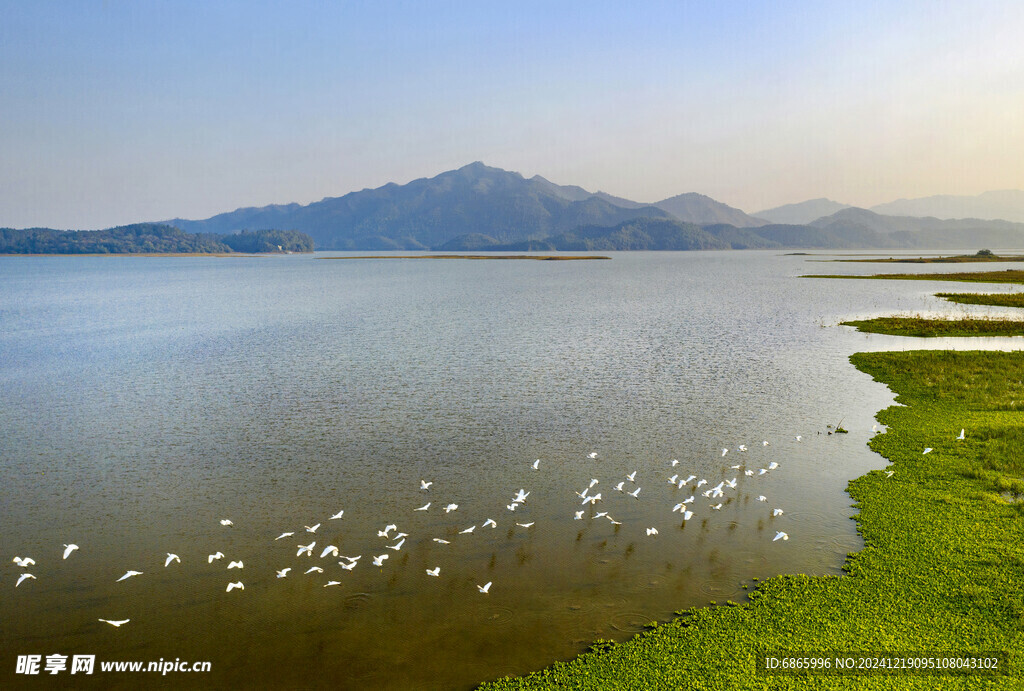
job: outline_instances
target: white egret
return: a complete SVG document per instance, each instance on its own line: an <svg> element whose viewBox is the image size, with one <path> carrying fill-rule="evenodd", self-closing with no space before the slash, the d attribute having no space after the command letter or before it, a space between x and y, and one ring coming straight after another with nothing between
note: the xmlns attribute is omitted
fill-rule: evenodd
<svg viewBox="0 0 1024 691"><path fill-rule="evenodd" d="M301 556L305 552L308 556L312 557L312 551L316 544L315 541L305 546L299 545L298 550L296 556Z"/></svg>
<svg viewBox="0 0 1024 691"><path fill-rule="evenodd" d="M623 489L624 485L624 481L622 481L615 485L613 489L620 492L624 491Z"/></svg>
<svg viewBox="0 0 1024 691"><path fill-rule="evenodd" d="M734 478L725 482L726 485L731 488L736 488L737 486L737 478Z"/></svg>
<svg viewBox="0 0 1024 691"><path fill-rule="evenodd" d="M119 620L107 620L101 618L97 620L101 622L107 623L115 627L119 627L129 622L131 619Z"/></svg>
<svg viewBox="0 0 1024 691"><path fill-rule="evenodd" d="M773 509L772 514L773 517L783 515L784 511L781 509L775 508L777 509Z"/></svg>
<svg viewBox="0 0 1024 691"><path fill-rule="evenodd" d="M506 508L510 511L514 512L519 505L518 503L514 502L506 506Z"/></svg>
<svg viewBox="0 0 1024 691"><path fill-rule="evenodd" d="M654 527L646 528L646 532L647 536L651 536L656 535L658 534L658 530Z"/></svg>
<svg viewBox="0 0 1024 691"><path fill-rule="evenodd" d="M677 483L678 481L678 474L676 474L668 478L668 483L673 485Z"/></svg>
<svg viewBox="0 0 1024 691"><path fill-rule="evenodd" d="M716 505L712 505L710 508L713 510L719 510L722 508L723 504L721 502Z"/></svg>
<svg viewBox="0 0 1024 691"><path fill-rule="evenodd" d="M178 562L180 565L180 557L177 555L172 553L168 553L165 562L165 568L168 567L171 562L174 561Z"/></svg>
<svg viewBox="0 0 1024 691"><path fill-rule="evenodd" d="M439 577L440 568L439 566L432 569L426 569L426 573L431 576L438 577Z"/></svg>
<svg viewBox="0 0 1024 691"><path fill-rule="evenodd" d="M212 563L215 560L223 559L225 555L219 551L215 553L208 556L208 563Z"/></svg>
<svg viewBox="0 0 1024 691"><path fill-rule="evenodd" d="M536 470L540 469L539 468L540 459L537 459L532 465L532 469Z"/></svg>
<svg viewBox="0 0 1024 691"><path fill-rule="evenodd" d="M468 534L473 532L476 526L475 525L461 531L459 531L459 534Z"/></svg>
<svg viewBox="0 0 1024 691"><path fill-rule="evenodd" d="M769 446L769 442L766 440L765 440L762 442L763 446Z"/></svg>
<svg viewBox="0 0 1024 691"><path fill-rule="evenodd" d="M244 590L244 584L240 580L236 582L231 582L227 584L226 592L230 592L234 589L240 589Z"/></svg>
<svg viewBox="0 0 1024 691"><path fill-rule="evenodd" d="M588 489L592 489L593 487L599 483L599 480L595 478L592 478L589 484Z"/></svg>
<svg viewBox="0 0 1024 691"><path fill-rule="evenodd" d="M351 562L356 562L360 559L362 555L358 555L354 557L346 556L341 554L339 558L347 560Z"/></svg>
<svg viewBox="0 0 1024 691"><path fill-rule="evenodd" d="M291 569L291 567L288 567L281 570L276 570L277 578L284 578L288 575L287 574Z"/></svg>
<svg viewBox="0 0 1024 691"><path fill-rule="evenodd" d="M73 551L79 549L78 545L74 544L64 544L65 549L63 553L63 559L67 559Z"/></svg>
<svg viewBox="0 0 1024 691"><path fill-rule="evenodd" d="M696 479L696 475L691 474L691 475L684 480L683 479L684 484L688 484L695 479Z"/></svg>
<svg viewBox="0 0 1024 691"><path fill-rule="evenodd" d="M524 523L518 523L517 521L516 525L524 528L528 528L532 527L533 524L534 526L534 522Z"/></svg>
<svg viewBox="0 0 1024 691"><path fill-rule="evenodd" d="M373 557L373 564L379 567L382 567L384 561L390 557L387 553L381 555Z"/></svg>
<svg viewBox="0 0 1024 691"><path fill-rule="evenodd" d="M683 519L684 521L688 521L692 517L693 513L692 511L687 510L683 512Z"/></svg>
<svg viewBox="0 0 1024 691"><path fill-rule="evenodd" d="M689 504L694 502L695 498L692 494L689 498L685 499L682 503L685 504Z"/></svg>
<svg viewBox="0 0 1024 691"><path fill-rule="evenodd" d="M321 559L325 557L328 554L333 552L333 556L337 559L339 551L338 547L331 545L327 545L323 550L320 556Z"/></svg>
<svg viewBox="0 0 1024 691"><path fill-rule="evenodd" d="M588 454L588 458L593 459L595 459L597 456L597 452L592 452Z"/></svg>
<svg viewBox="0 0 1024 691"><path fill-rule="evenodd" d="M894 474L894 471L885 471L886 477L889 478Z"/></svg>
<svg viewBox="0 0 1024 691"><path fill-rule="evenodd" d="M489 582L483 586L477 585L478 590L482 593L487 594L493 582Z"/></svg>
<svg viewBox="0 0 1024 691"><path fill-rule="evenodd" d="M431 505L432 502L429 502L423 506L414 509L414 511L427 511Z"/></svg>
<svg viewBox="0 0 1024 691"><path fill-rule="evenodd" d="M389 533L393 530L397 530L397 526L394 524L388 524L384 529L377 532L378 536L381 537L390 538Z"/></svg>
<svg viewBox="0 0 1024 691"><path fill-rule="evenodd" d="M497 526L496 522L492 519L488 518L483 524L483 526L488 526L492 528L493 529L497 527Z"/></svg>
<svg viewBox="0 0 1024 691"><path fill-rule="evenodd" d="M958 437L955 438L958 440L964 440L965 438L965 429L962 428Z"/></svg>
<svg viewBox="0 0 1024 691"><path fill-rule="evenodd" d="M738 464L730 466L730 469L735 469L733 470L740 469L742 466L742 464Z"/></svg>
<svg viewBox="0 0 1024 691"><path fill-rule="evenodd" d="M352 561L346 564L347 563L338 562L342 569L349 570L353 570L358 562Z"/></svg>
<svg viewBox="0 0 1024 691"><path fill-rule="evenodd" d="M638 487L637 487L635 491L626 494L633 497L634 498L638 498L638 495L642 488Z"/></svg>
<svg viewBox="0 0 1024 691"><path fill-rule="evenodd" d="M677 511L681 512L686 509L685 508L686 505L683 503L678 503L672 508L672 512L677 512Z"/></svg>
<svg viewBox="0 0 1024 691"><path fill-rule="evenodd" d="M312 526L304 526L306 531L310 533L315 533L318 528L322 524L318 523Z"/></svg>
<svg viewBox="0 0 1024 691"><path fill-rule="evenodd" d="M770 462L768 466L768 470L772 470L776 469L780 466L777 462L773 461L771 462Z"/></svg>
<svg viewBox="0 0 1024 691"><path fill-rule="evenodd" d="M762 469L759 469L758 474L760 476L765 474L769 471L768 470L764 468L760 468Z"/></svg>
<svg viewBox="0 0 1024 691"><path fill-rule="evenodd" d="M746 446L741 444L741 445L738 446L738 450L742 452L746 452L747 451L747 447Z"/></svg>
<svg viewBox="0 0 1024 691"><path fill-rule="evenodd" d="M757 497L757 501L764 502L768 501L767 500L767 498L763 495L761 495Z"/></svg>
<svg viewBox="0 0 1024 691"><path fill-rule="evenodd" d="M608 512L599 512L594 515L594 519L607 516Z"/></svg>
<svg viewBox="0 0 1024 691"><path fill-rule="evenodd" d="M244 568L244 563L240 560L232 561L228 564L227 569L238 568Z"/></svg>
<svg viewBox="0 0 1024 691"><path fill-rule="evenodd" d="M318 566L313 566L308 569L308 570L304 572L304 575L309 574L314 572L319 573L323 573L323 568Z"/></svg>
<svg viewBox="0 0 1024 691"><path fill-rule="evenodd" d="M637 472L635 469L634 471L626 476L627 479L631 482L635 482L635 477Z"/></svg>
<svg viewBox="0 0 1024 691"><path fill-rule="evenodd" d="M584 511L580 510L582 511L576 511L574 515L574 520L581 520L583 516L584 512Z"/></svg>
<svg viewBox="0 0 1024 691"><path fill-rule="evenodd" d="M294 532L284 532L276 538L275 537L275 541L278 540L288 537L294 536Z"/></svg>
<svg viewBox="0 0 1024 691"><path fill-rule="evenodd" d="M454 511L458 509L458 505L453 503L448 504L445 508L444 506L445 513L450 513L448 512Z"/></svg>
<svg viewBox="0 0 1024 691"><path fill-rule="evenodd" d="M30 557L21 558L16 556L11 560L15 563L20 567L25 568L36 563L35 560Z"/></svg>
<svg viewBox="0 0 1024 691"><path fill-rule="evenodd" d="M797 435L796 434L795 439L797 442L801 442L802 441L802 437L801 435Z"/></svg>
<svg viewBox="0 0 1024 691"><path fill-rule="evenodd" d="M421 483L420 484L421 490L429 490L429 489L433 483L433 481L429 482L426 481L421 479Z"/></svg>
<svg viewBox="0 0 1024 691"><path fill-rule="evenodd" d="M703 484L708 484L706 479L702 479L697 482L696 487L698 490Z"/></svg>
<svg viewBox="0 0 1024 691"><path fill-rule="evenodd" d="M754 471L748 469L744 471L744 475L749 477L754 475Z"/></svg>
<svg viewBox="0 0 1024 691"><path fill-rule="evenodd" d="M392 549L396 551L400 550L403 545L405 541L404 537L394 545L386 545L385 548Z"/></svg>
<svg viewBox="0 0 1024 691"><path fill-rule="evenodd" d="M671 462L671 467L675 467L678 466L679 462L677 459L673 459Z"/></svg>
<svg viewBox="0 0 1024 691"><path fill-rule="evenodd" d="M728 449L723 447L721 456L723 457L727 455L728 451Z"/></svg>
<svg viewBox="0 0 1024 691"><path fill-rule="evenodd" d="M221 519L219 523L223 526L232 526L233 524L232 520L226 519Z"/></svg>
<svg viewBox="0 0 1024 691"><path fill-rule="evenodd" d="M334 520L343 518L344 510L340 510L340 511L330 517L329 520Z"/></svg>
<svg viewBox="0 0 1024 691"><path fill-rule="evenodd" d="M521 488L513 499L513 503L525 503L526 498L528 497L530 493ZM593 480L591 486L597 482L596 480Z"/></svg>
<svg viewBox="0 0 1024 691"><path fill-rule="evenodd" d="M433 538L433 541L438 543L441 544L446 544L444 545L450 544L450 542L446 540L439 538Z"/></svg>
<svg viewBox="0 0 1024 691"><path fill-rule="evenodd" d="M21 574L18 579L16 583L16 587L20 586L22 582L28 579L37 579L34 575L26 572Z"/></svg>
<svg viewBox="0 0 1024 691"><path fill-rule="evenodd" d="M930 447L926 447L924 450L922 455L930 453L930 452L934 449Z"/></svg>
<svg viewBox="0 0 1024 691"><path fill-rule="evenodd" d="M788 534L784 532L780 531L779 531L773 539L773 542L781 539L784 540L788 540L789 538Z"/></svg>
<svg viewBox="0 0 1024 691"><path fill-rule="evenodd" d="M129 570L121 577L114 582L119 582L131 577L144 574L143 572L131 570Z"/></svg>
<svg viewBox="0 0 1024 691"><path fill-rule="evenodd" d="M339 581L335 581L331 580L333 581L329 581L322 587L326 587L339 585L342 583Z"/></svg>

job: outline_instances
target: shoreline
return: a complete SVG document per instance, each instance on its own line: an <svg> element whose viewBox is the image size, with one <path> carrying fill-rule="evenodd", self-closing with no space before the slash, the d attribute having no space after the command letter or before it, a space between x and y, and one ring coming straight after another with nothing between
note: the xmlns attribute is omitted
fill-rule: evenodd
<svg viewBox="0 0 1024 691"><path fill-rule="evenodd" d="M522 677L499 679L483 684L480 689L575 688L844 688L875 689L948 687L952 680L908 673L880 672L848 680L844 674L768 674L756 668L769 652L795 651L846 654L989 652L1006 651L996 662L1007 676L964 679L963 684L999 683L1000 679L1020 679L1022 650L1018 629L1024 606L1018 583L1024 578L1024 548L1018 539L1024 528L1024 482L1017 477L1024 469L1015 451L1020 424L1006 412L1024 409L1018 382L1024 380L1024 354L993 352L910 351L853 354L850 363L897 393L897 403L875 415L888 429L872 438L868 445L892 463L886 470L872 471L851 481L848 490L859 511L854 517L865 544L861 551L847 555L843 576L778 575L763 581L747 603L697 607L678 612L679 617L622 643L596 641L588 653ZM961 427L967 430L965 441L956 439Z"/></svg>

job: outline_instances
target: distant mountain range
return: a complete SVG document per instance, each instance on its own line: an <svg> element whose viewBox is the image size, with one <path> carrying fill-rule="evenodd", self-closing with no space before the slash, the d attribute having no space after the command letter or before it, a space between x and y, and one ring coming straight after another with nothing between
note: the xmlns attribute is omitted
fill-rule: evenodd
<svg viewBox="0 0 1024 691"><path fill-rule="evenodd" d="M823 198L762 211L753 216L700 194L688 193L648 204L568 185L558 185L538 175L531 178L476 162L461 168L400 185L393 183L303 205L291 204L239 209L203 220L174 219L164 222L190 232L226 234L246 229L290 229L310 235L320 250L423 250L598 249L825 248L1006 247L1024 245L1024 225L1003 220L970 220L942 221L913 214L885 215ZM989 219L996 208L1024 222L1024 192L1003 192L969 197L935 197L890 203L886 209L911 208L927 211L970 207Z"/></svg>
<svg viewBox="0 0 1024 691"><path fill-rule="evenodd" d="M1024 191L1018 190L988 191L974 196L939 195L912 199L902 199L874 206L869 209L879 214L894 216L929 217L940 219L962 219L1001 220L1024 223ZM851 206L823 198L782 206L757 212L754 216L772 222L806 224Z"/></svg>

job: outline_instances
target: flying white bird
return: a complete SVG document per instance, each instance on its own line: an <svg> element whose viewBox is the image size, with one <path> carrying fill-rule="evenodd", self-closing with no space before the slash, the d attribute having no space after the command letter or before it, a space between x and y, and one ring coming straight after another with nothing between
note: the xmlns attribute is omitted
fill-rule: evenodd
<svg viewBox="0 0 1024 691"><path fill-rule="evenodd" d="M620 492L624 491L623 489L624 485L624 481L622 481L615 485L613 489Z"/></svg>
<svg viewBox="0 0 1024 691"><path fill-rule="evenodd" d="M458 505L453 503L448 504L445 508L444 506L445 513L450 513L448 512L454 511L458 509Z"/></svg>
<svg viewBox="0 0 1024 691"><path fill-rule="evenodd" d="M759 469L758 473L759 477L761 475L767 474L768 470L764 468L760 468L762 469Z"/></svg>
<svg viewBox="0 0 1024 691"><path fill-rule="evenodd" d="M492 519L488 518L483 524L483 526L489 526L493 529L497 527L497 526L496 522Z"/></svg>
<svg viewBox="0 0 1024 691"><path fill-rule="evenodd" d="M478 590L482 593L487 594L493 582L489 582L483 586L477 585Z"/></svg>
<svg viewBox="0 0 1024 691"><path fill-rule="evenodd" d="M961 429L960 434L956 439L959 440L964 440L965 438L965 429Z"/></svg>
<svg viewBox="0 0 1024 691"><path fill-rule="evenodd" d="M781 509L776 509L773 509L772 514L773 517L783 515L784 511Z"/></svg>
<svg viewBox="0 0 1024 691"><path fill-rule="evenodd" d="M723 447L721 456L723 457L727 455L728 451L728 449Z"/></svg>
<svg viewBox="0 0 1024 691"><path fill-rule="evenodd" d="M532 465L532 469L536 470L540 469L539 468L540 459L537 459Z"/></svg>
<svg viewBox="0 0 1024 691"><path fill-rule="evenodd" d="M652 527L651 528L647 528L646 531L647 536L657 535L658 534L658 530L656 528Z"/></svg>
<svg viewBox="0 0 1024 691"><path fill-rule="evenodd" d="M343 509L330 517L329 520L341 519L343 517L344 511Z"/></svg>
<svg viewBox="0 0 1024 691"><path fill-rule="evenodd" d="M731 488L736 488L737 484L737 478L734 478L725 482L726 485Z"/></svg>
<svg viewBox="0 0 1024 691"><path fill-rule="evenodd" d="M621 525L621 522L614 520L611 516L607 516L607 517L612 524L615 525Z"/></svg>
<svg viewBox="0 0 1024 691"><path fill-rule="evenodd" d="M686 507L685 503L678 503L672 508L672 512L677 512L677 511L681 512L686 509L684 508Z"/></svg>
<svg viewBox="0 0 1024 691"><path fill-rule="evenodd" d="M232 582L227 584L226 592L230 592L234 589L240 589L244 590L244 586L243 582L240 581L236 582Z"/></svg>
<svg viewBox="0 0 1024 691"><path fill-rule="evenodd" d="M588 488L589 489L593 488L593 487L599 483L599 479L593 478L590 482Z"/></svg>
<svg viewBox="0 0 1024 691"><path fill-rule="evenodd" d="M467 534L472 533L476 526L475 525L461 531L459 531L459 534Z"/></svg>
<svg viewBox="0 0 1024 691"><path fill-rule="evenodd" d="M244 568L244 563L240 560L236 561L232 561L228 564L227 569L238 568Z"/></svg>
<svg viewBox="0 0 1024 691"><path fill-rule="evenodd" d="M65 549L63 553L63 559L67 559L73 551L79 549L78 545L74 544L64 544Z"/></svg>
<svg viewBox="0 0 1024 691"><path fill-rule="evenodd" d="M305 552L308 556L312 557L312 551L316 544L315 541L306 546L299 545L298 550L296 556L301 556Z"/></svg>
<svg viewBox="0 0 1024 691"><path fill-rule="evenodd" d="M525 490L521 488L513 499L513 503L525 503L525 499L529 496L530 492L526 492ZM592 480L592 485L598 481Z"/></svg>
<svg viewBox="0 0 1024 691"><path fill-rule="evenodd" d="M642 488L638 487L637 487L635 491L626 494L633 497L634 498L638 498L638 495Z"/></svg>
<svg viewBox="0 0 1024 691"><path fill-rule="evenodd" d="M439 577L440 566L439 568L439 566L432 569L426 569L426 573L431 576L438 577Z"/></svg>
<svg viewBox="0 0 1024 691"><path fill-rule="evenodd" d="M179 556L175 554L171 553L167 553L167 556L165 562L165 569L173 561L177 561L179 564L181 560Z"/></svg>
<svg viewBox="0 0 1024 691"><path fill-rule="evenodd" d="M333 556L337 559L339 550L337 546L329 545L324 548L320 556L321 559L325 557L328 554L333 552Z"/></svg>
<svg viewBox="0 0 1024 691"><path fill-rule="evenodd" d="M101 622L107 623L115 627L119 627L129 622L131 619L119 620L107 620L102 618L97 620Z"/></svg>
<svg viewBox="0 0 1024 691"><path fill-rule="evenodd" d="M277 578L285 578L287 575L288 571L290 571L292 567L288 567L281 570L276 570Z"/></svg>
<svg viewBox="0 0 1024 691"><path fill-rule="evenodd" d="M749 477L754 475L754 471L752 470L746 469L748 470L744 470L744 475Z"/></svg>
<svg viewBox="0 0 1024 691"><path fill-rule="evenodd" d="M757 497L757 501L764 502L768 501L767 500L767 498L763 495L761 495Z"/></svg>
<svg viewBox="0 0 1024 691"><path fill-rule="evenodd" d="M519 505L518 503L514 502L506 506L506 508L510 511L514 512Z"/></svg>
<svg viewBox="0 0 1024 691"><path fill-rule="evenodd" d="M534 526L534 522L531 522L527 523L516 523L516 525L525 528L530 528L533 524Z"/></svg>
<svg viewBox="0 0 1024 691"><path fill-rule="evenodd" d="M597 456L597 452L592 452L588 454L588 458L593 459L595 459Z"/></svg>
<svg viewBox="0 0 1024 691"><path fill-rule="evenodd" d="M400 550L403 545L405 541L404 536L401 540L394 545L386 545L385 548L392 549L396 551Z"/></svg>
<svg viewBox="0 0 1024 691"><path fill-rule="evenodd" d="M28 579L37 579L34 575L26 572L21 574L18 579L16 583L16 587L20 586L22 582Z"/></svg>
<svg viewBox="0 0 1024 691"><path fill-rule="evenodd" d="M784 540L788 540L789 538L788 534L784 532L780 531L779 531L773 539L773 541L776 541L780 539Z"/></svg>
<svg viewBox="0 0 1024 691"><path fill-rule="evenodd" d="M797 435L796 434L795 439L797 442L801 442L802 441L802 437L801 435Z"/></svg>
<svg viewBox="0 0 1024 691"><path fill-rule="evenodd" d="M390 557L387 553L381 555L373 557L373 564L379 567L382 567L384 561Z"/></svg>
<svg viewBox="0 0 1024 691"><path fill-rule="evenodd" d="M729 467L732 469L740 469L742 466L742 464L736 464L738 465L733 465Z"/></svg>
<svg viewBox="0 0 1024 691"><path fill-rule="evenodd" d="M769 442L766 440L765 440L762 442L763 446L769 446Z"/></svg>
<svg viewBox="0 0 1024 691"><path fill-rule="evenodd" d="M142 572L131 570L129 570L121 577L114 582L119 582L131 577L144 574Z"/></svg>
<svg viewBox="0 0 1024 691"><path fill-rule="evenodd" d="M423 490L429 490L434 481L428 482L424 480L421 480L420 486L422 491Z"/></svg>
<svg viewBox="0 0 1024 691"><path fill-rule="evenodd" d="M323 573L323 569L321 567L317 566L313 566L308 569L308 570L304 572L304 575L307 574L314 572L321 573Z"/></svg>
<svg viewBox="0 0 1024 691"><path fill-rule="evenodd" d="M924 450L922 455L930 453L933 449L930 447L926 447Z"/></svg>
<svg viewBox="0 0 1024 691"><path fill-rule="evenodd" d="M608 512L599 512L594 515L594 519L604 517L608 515Z"/></svg>
<svg viewBox="0 0 1024 691"><path fill-rule="evenodd" d="M706 479L702 479L697 482L696 487L698 490L702 485L707 484L707 480Z"/></svg>
<svg viewBox="0 0 1024 691"><path fill-rule="evenodd" d="M627 479L631 482L635 482L635 477L637 472L635 469L634 471L626 476Z"/></svg>
<svg viewBox="0 0 1024 691"><path fill-rule="evenodd" d="M342 569L349 570L353 570L358 562L352 561L346 564L339 561L338 562Z"/></svg>
<svg viewBox="0 0 1024 691"><path fill-rule="evenodd" d="M777 462L773 461L771 462L770 462L768 466L768 470L772 470L776 469L780 466Z"/></svg>
<svg viewBox="0 0 1024 691"><path fill-rule="evenodd" d="M671 462L671 467L675 467L678 466L679 462L677 459L673 459Z"/></svg>
<svg viewBox="0 0 1024 691"><path fill-rule="evenodd" d="M427 511L431 505L432 502L428 502L428 503L421 507L414 509L414 511Z"/></svg>
<svg viewBox="0 0 1024 691"><path fill-rule="evenodd" d="M692 517L693 513L692 511L687 510L683 512L683 519L684 521L688 521Z"/></svg>
<svg viewBox="0 0 1024 691"><path fill-rule="evenodd" d="M446 540L439 538L433 538L433 542L434 541L440 544L450 544L450 542Z"/></svg>
<svg viewBox="0 0 1024 691"><path fill-rule="evenodd" d="M682 501L683 504L689 504L694 502L695 498L692 494L691 497L688 498Z"/></svg>
<svg viewBox="0 0 1024 691"><path fill-rule="evenodd" d="M25 568L36 563L31 557L20 558L16 556L11 560L15 563L20 567Z"/></svg>
<svg viewBox="0 0 1024 691"><path fill-rule="evenodd" d="M331 580L322 587L326 587L339 585L342 583L339 581L335 581Z"/></svg>
<svg viewBox="0 0 1024 691"><path fill-rule="evenodd" d="M385 528L377 533L379 537L390 538L389 533L393 530L397 530L397 526L394 524L388 524Z"/></svg>
<svg viewBox="0 0 1024 691"><path fill-rule="evenodd" d="M339 558L347 560L354 563L354 562L358 562L362 555L358 555L354 557L342 555L341 554Z"/></svg>
<svg viewBox="0 0 1024 691"><path fill-rule="evenodd" d="M894 474L894 471L885 471L886 477L889 478Z"/></svg>
<svg viewBox="0 0 1024 691"><path fill-rule="evenodd" d="M584 511L580 510L582 511L576 511L574 515L574 520L581 520L583 516L584 512Z"/></svg>
<svg viewBox="0 0 1024 691"><path fill-rule="evenodd" d="M284 532L274 540L279 540L288 537L293 536L295 532Z"/></svg>
<svg viewBox="0 0 1024 691"><path fill-rule="evenodd" d="M232 526L233 524L232 520L226 519L221 519L219 523L223 526Z"/></svg>
<svg viewBox="0 0 1024 691"><path fill-rule="evenodd" d="M747 451L747 447L746 446L741 444L741 445L738 446L738 450L742 452L746 452Z"/></svg>
<svg viewBox="0 0 1024 691"><path fill-rule="evenodd" d="M668 483L673 485L677 483L678 481L678 474L675 474L668 479Z"/></svg>
<svg viewBox="0 0 1024 691"><path fill-rule="evenodd" d="M312 526L304 526L306 531L314 534L319 527L322 524L318 523Z"/></svg>
<svg viewBox="0 0 1024 691"><path fill-rule="evenodd" d="M719 510L721 509L723 504L721 502L716 505L711 506L710 508L714 510Z"/></svg>
<svg viewBox="0 0 1024 691"><path fill-rule="evenodd" d="M683 481L684 484L687 484L697 478L692 474L684 480Z"/></svg>
<svg viewBox="0 0 1024 691"><path fill-rule="evenodd" d="M222 559L225 555L219 551L215 553L208 556L208 563L212 563L212 561Z"/></svg>

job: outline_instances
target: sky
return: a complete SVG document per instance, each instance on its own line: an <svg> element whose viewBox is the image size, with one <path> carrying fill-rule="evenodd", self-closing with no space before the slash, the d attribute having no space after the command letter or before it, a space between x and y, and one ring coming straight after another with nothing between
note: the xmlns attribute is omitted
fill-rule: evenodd
<svg viewBox="0 0 1024 691"><path fill-rule="evenodd" d="M1024 188L1024 3L1015 0L959 2L927 1L729 1L615 2L311 1L0 0L0 227L98 228L178 217L197 219L246 206L310 201L438 174L474 162L646 202L695 191L749 212L820 197L864 207L900 198Z"/></svg>

